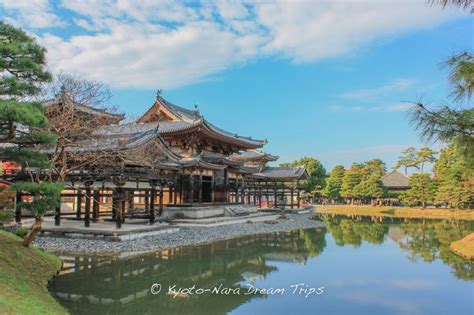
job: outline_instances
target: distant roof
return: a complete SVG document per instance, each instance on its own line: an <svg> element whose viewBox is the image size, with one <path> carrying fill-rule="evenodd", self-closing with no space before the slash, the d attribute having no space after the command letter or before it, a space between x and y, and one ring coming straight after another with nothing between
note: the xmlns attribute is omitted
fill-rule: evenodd
<svg viewBox="0 0 474 315"><path fill-rule="evenodd" d="M278 158L278 156L272 155L255 149L253 150L240 151L239 153L235 153L230 156L231 159L241 161L245 161L264 158L267 161L276 161Z"/></svg>
<svg viewBox="0 0 474 315"><path fill-rule="evenodd" d="M72 106L75 110L91 115L105 117L109 118L115 122L120 122L125 118L125 114L120 114L112 113L104 109L97 108L92 106L75 102L72 98L65 90L61 90L60 94L55 98L51 100L44 102L42 106L49 107L56 105L66 105Z"/></svg>
<svg viewBox="0 0 474 315"><path fill-rule="evenodd" d="M304 166L298 166L296 167L267 167L262 171L252 175L255 177L261 178L278 179L305 179L310 178Z"/></svg>
<svg viewBox="0 0 474 315"><path fill-rule="evenodd" d="M409 188L409 178L401 173L395 170L383 176L381 180L382 180L383 185L388 188Z"/></svg>
<svg viewBox="0 0 474 315"><path fill-rule="evenodd" d="M222 137L228 138L229 140L238 144L244 148L256 148L261 147L268 142L265 140L259 140L229 132L218 127L206 120L197 109L193 110L187 109L176 105L169 102L160 96L158 96L155 102L137 122L140 123L155 123L144 118L155 109L162 107L172 115L177 120L171 121L161 121L159 125L163 124L163 130L160 130L161 133L180 131L199 126L204 126L212 134Z"/></svg>

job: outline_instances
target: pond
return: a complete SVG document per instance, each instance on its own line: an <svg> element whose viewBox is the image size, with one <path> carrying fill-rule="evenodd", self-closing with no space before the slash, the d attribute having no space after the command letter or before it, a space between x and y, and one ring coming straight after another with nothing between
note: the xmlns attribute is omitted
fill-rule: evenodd
<svg viewBox="0 0 474 315"><path fill-rule="evenodd" d="M366 220L354 220L342 217L323 218L327 227L314 229L250 236L198 246L183 247L138 256L122 257L65 257L64 271L50 284L50 292L73 314L371 314L473 314L473 296L474 272L472 263L453 254L448 247L451 241L459 239L474 230L473 222L447 221L419 221L379 223ZM167 293L171 286L173 293Z"/></svg>

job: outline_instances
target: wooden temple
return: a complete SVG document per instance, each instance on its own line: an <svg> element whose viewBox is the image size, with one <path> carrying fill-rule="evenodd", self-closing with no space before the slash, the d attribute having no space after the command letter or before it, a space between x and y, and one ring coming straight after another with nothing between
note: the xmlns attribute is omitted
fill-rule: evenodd
<svg viewBox="0 0 474 315"><path fill-rule="evenodd" d="M55 212L56 225L60 224L61 216L68 215L84 220L86 228L96 220L110 216L119 228L126 217L145 218L152 224L166 210L171 214L180 208L209 207L232 204L251 205L260 208L276 208L284 205L292 209L301 207L302 181L309 179L305 167L269 167L268 162L276 161L279 157L260 151L267 141L239 135L219 128L205 119L197 109L191 110L172 104L158 94L154 103L139 119L131 123L122 123L124 116L110 113L87 105L74 103L63 91L58 97L45 105L51 120L66 107L87 121L97 117L103 118L89 136L78 139L79 145L64 148L64 157L70 165L87 165L67 173L61 206ZM17 220L21 220L21 213L17 209ZM84 164L84 160L95 162ZM22 196L17 196L17 200L21 200ZM22 174L15 174L17 179Z"/></svg>

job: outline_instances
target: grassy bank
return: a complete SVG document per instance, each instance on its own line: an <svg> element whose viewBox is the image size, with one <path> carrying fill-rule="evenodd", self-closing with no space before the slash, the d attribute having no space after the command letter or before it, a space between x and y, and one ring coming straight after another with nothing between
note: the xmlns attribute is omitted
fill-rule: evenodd
<svg viewBox="0 0 474 315"><path fill-rule="evenodd" d="M474 210L459 210L437 209L427 209L403 207L387 207L361 206L339 205L316 205L316 212L321 213L348 215L377 216L403 218L414 218L437 219L451 219L451 218L463 220L474 220Z"/></svg>
<svg viewBox="0 0 474 315"><path fill-rule="evenodd" d="M461 256L468 259L473 260L474 260L474 233L471 233L464 238L460 240L451 243L450 248L452 251Z"/></svg>
<svg viewBox="0 0 474 315"><path fill-rule="evenodd" d="M46 253L35 248L27 248L21 245L20 238L10 233L0 231L0 313L5 314L67 314L66 310L51 296L47 289L48 280L52 278L61 267L61 262L59 258L53 255Z"/></svg>

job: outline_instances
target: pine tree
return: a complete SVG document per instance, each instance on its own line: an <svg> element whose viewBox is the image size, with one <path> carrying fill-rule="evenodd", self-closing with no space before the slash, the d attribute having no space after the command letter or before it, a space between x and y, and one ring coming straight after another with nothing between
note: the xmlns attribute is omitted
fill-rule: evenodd
<svg viewBox="0 0 474 315"><path fill-rule="evenodd" d="M355 163L345 172L342 182L341 189L341 196L345 198L350 198L352 204L357 196L356 191L353 189L360 183L362 179L362 175L361 173L363 169L363 165Z"/></svg>
<svg viewBox="0 0 474 315"><path fill-rule="evenodd" d="M410 189L406 191L401 194L401 198L404 203L409 206L422 206L422 208L425 208L428 202L433 202L436 189L436 183L432 180L428 174L413 174L409 180Z"/></svg>
<svg viewBox="0 0 474 315"><path fill-rule="evenodd" d="M323 190L323 196L328 197L326 198L339 199L341 196L341 190L343 179L345 173L345 169L343 165L338 165L334 167L326 181L326 185L324 189Z"/></svg>
<svg viewBox="0 0 474 315"><path fill-rule="evenodd" d="M451 207L458 208L474 208L474 172L468 165L465 158L455 146L455 144L451 144L448 148L441 150L439 159L436 163L434 168L436 177L439 184L436 194L436 202L440 203L444 203Z"/></svg>
<svg viewBox="0 0 474 315"><path fill-rule="evenodd" d="M417 152L418 160L419 163L421 168L421 173L425 172L424 171L424 167L425 163L433 163L436 161L436 157L435 156L437 153L429 148L430 147L423 147Z"/></svg>
<svg viewBox="0 0 474 315"><path fill-rule="evenodd" d="M51 79L51 75L45 70L46 61L45 56L45 49L40 46L22 30L0 21L0 141L2 145L0 149L0 160L14 161L20 165L26 178L31 175L30 170L47 167L47 158L35 149L37 145L54 143L56 137L48 131L48 122L41 104L29 100L40 91L40 84ZM21 203L16 206L29 208L35 215L36 220L23 242L28 247L38 230L39 231L44 213L55 208L59 204L60 185L42 181L38 176L31 176L31 180L27 182L17 182L12 188L18 192L32 195L34 200L30 203Z"/></svg>

